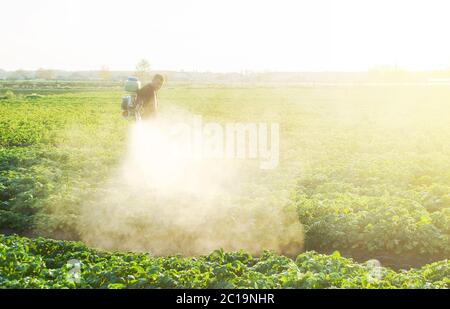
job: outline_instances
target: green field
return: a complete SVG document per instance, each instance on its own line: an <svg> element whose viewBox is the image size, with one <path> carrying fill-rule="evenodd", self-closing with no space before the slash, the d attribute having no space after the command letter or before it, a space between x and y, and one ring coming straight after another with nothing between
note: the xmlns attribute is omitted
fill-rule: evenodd
<svg viewBox="0 0 450 309"><path fill-rule="evenodd" d="M34 239L0 236L1 269L0 286L8 288L182 288L449 288L450 266L447 261L436 262L418 269L400 272L368 263L360 264L341 256L336 252L330 256L312 252L302 253L293 259L267 252L256 258L244 252L227 252L217 250L206 256L194 257L171 256L167 257L156 257L141 253L113 253L95 250L76 242L56 241L40 238ZM79 276L69 272L73 269L65 263L74 259L81 262Z"/></svg>
<svg viewBox="0 0 450 309"><path fill-rule="evenodd" d="M254 161L238 163L239 178L234 180L228 203L233 204L230 214L243 217L237 224L251 226L252 240L260 239L253 247L244 246L254 257L220 241L216 242L218 251L193 257L179 245L180 253L150 257L143 253L120 253L131 248L85 241L98 249L91 249L79 243L30 238L41 236L55 239L86 240L80 220L84 206L95 207L96 200L126 152L129 124L120 117L120 91L111 92L97 89L58 92L42 91L43 97L10 96L0 99L0 233L4 234L0 243L0 286L9 287L265 287L382 287L449 287L450 225L450 88L446 86L357 86L350 87L233 86L173 85L160 92L161 117L170 117L175 112L201 115L205 121L228 122L278 122L280 126L280 165L274 170L259 170ZM151 219L143 216L127 223L134 226L131 236L141 235L145 239L135 251L152 253L152 246L146 247L155 232ZM82 262L82 283L68 283L66 261L75 258ZM377 258L382 264L382 279L368 280L370 273L364 261ZM301 230L285 229L284 222L301 222ZM244 237L236 225L228 231L233 238ZM278 224L264 224L273 215L284 219ZM273 253L264 252L275 239L280 240ZM174 196L168 203L183 203ZM122 240L129 234L114 235ZM228 220L228 212L220 218ZM218 204L215 213L223 210Z"/></svg>

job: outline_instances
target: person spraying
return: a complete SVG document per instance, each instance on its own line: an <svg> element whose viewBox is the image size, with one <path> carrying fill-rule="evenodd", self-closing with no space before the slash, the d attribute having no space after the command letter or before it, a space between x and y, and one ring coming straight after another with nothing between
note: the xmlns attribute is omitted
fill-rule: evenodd
<svg viewBox="0 0 450 309"><path fill-rule="evenodd" d="M165 78L160 74L155 74L151 82L141 88L138 79L133 77L129 77L125 85L125 90L131 94L122 98L122 115L124 118L138 121L151 119L156 117L158 106L157 94L164 84Z"/></svg>
<svg viewBox="0 0 450 309"><path fill-rule="evenodd" d="M161 74L156 74L153 78L151 83L144 86L137 91L136 104L137 108L139 111L142 119L144 120L156 117L157 113L158 106L157 93L162 87L164 83L164 78Z"/></svg>

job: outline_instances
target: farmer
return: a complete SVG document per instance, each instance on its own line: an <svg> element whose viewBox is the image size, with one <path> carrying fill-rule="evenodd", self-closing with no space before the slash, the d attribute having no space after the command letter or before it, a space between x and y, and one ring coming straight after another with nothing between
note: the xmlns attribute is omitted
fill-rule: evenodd
<svg viewBox="0 0 450 309"><path fill-rule="evenodd" d="M161 74L156 74L153 78L151 83L148 84L141 88L137 92L137 97L136 99L137 105L140 110L141 117L143 120L153 118L156 116L157 109L158 105L157 98L157 93L159 89L163 86L164 82L164 78Z"/></svg>

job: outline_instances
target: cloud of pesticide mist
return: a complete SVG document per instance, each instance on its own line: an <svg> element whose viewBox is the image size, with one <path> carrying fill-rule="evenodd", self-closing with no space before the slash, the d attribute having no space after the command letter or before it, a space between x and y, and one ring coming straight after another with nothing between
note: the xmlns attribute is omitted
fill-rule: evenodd
<svg viewBox="0 0 450 309"><path fill-rule="evenodd" d="M184 127L174 125L172 121L160 119L156 122L140 123L130 126L127 154L122 164L108 181L99 189L96 197L90 202L82 207L79 228L82 239L91 245L107 249L146 251L156 255L179 254L191 255L208 253L215 249L236 250L242 249L255 253L268 249L287 254L295 254L302 250L303 240L303 231L295 212L290 212L282 207L275 207L267 203L241 203L243 199L240 184L245 172L241 168L243 160L238 161L217 157L199 157L193 150L192 133Z"/></svg>

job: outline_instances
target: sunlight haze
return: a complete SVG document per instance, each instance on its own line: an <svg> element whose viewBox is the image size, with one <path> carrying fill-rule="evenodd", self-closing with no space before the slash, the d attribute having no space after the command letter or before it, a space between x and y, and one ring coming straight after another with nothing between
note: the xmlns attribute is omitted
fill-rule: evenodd
<svg viewBox="0 0 450 309"><path fill-rule="evenodd" d="M153 69L166 70L176 70L217 71L222 72L252 70L257 71L322 71L326 70L347 71L365 70L380 65L395 65L413 70L446 69L450 67L450 43L447 33L450 28L450 20L447 16L450 6L447 1L275 1L217 1L195 0L142 1L138 0L119 1L53 0L18 0L3 2L1 24L0 69L6 70L47 68L70 70L96 70L105 65L113 70L133 70L137 62L143 58L149 60Z"/></svg>

